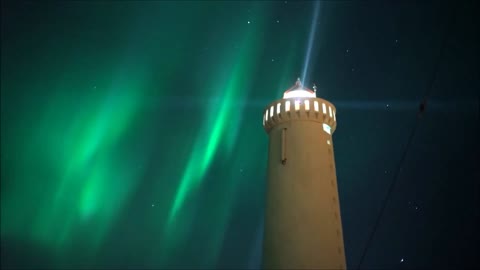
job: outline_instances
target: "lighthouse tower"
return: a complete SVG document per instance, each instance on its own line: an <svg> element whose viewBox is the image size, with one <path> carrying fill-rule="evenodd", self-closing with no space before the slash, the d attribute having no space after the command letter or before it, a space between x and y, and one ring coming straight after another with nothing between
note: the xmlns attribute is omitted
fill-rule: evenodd
<svg viewBox="0 0 480 270"><path fill-rule="evenodd" d="M334 156L332 135L337 125L335 114L336 110L332 103L316 97L316 87L312 90L304 87L299 78L295 85L284 92L283 98L274 101L266 107L263 117L263 125L269 137L267 199L266 204L263 261L263 269L346 269L341 219Z"/></svg>

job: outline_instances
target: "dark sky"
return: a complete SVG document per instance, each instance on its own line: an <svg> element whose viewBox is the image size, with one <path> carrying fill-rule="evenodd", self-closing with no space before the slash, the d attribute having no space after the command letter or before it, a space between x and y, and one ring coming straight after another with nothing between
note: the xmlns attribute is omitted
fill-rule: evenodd
<svg viewBox="0 0 480 270"><path fill-rule="evenodd" d="M333 137L347 262L349 268L399 269L404 268L460 268L478 266L479 240L479 93L477 1L400 1L389 4L383 1L261 2L221 1L97 1L18 1L2 1L1 27L1 267L66 268L149 268L258 269L261 256L268 139L262 127L263 109L301 76L306 86L318 85L317 95L336 105L338 126ZM426 111L419 117L419 103L427 99Z"/></svg>

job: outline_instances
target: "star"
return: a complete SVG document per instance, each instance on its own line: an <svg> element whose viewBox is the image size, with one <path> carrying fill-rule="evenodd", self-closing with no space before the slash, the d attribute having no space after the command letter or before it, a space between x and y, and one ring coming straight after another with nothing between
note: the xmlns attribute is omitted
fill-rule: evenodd
<svg viewBox="0 0 480 270"><path fill-rule="evenodd" d="M352 68L352 70L351 68L352 72L356 69Z"/></svg>
<svg viewBox="0 0 480 270"><path fill-rule="evenodd" d="M387 110L390 106L389 104L386 104L386 105Z"/></svg>
<svg viewBox="0 0 480 270"><path fill-rule="evenodd" d="M276 61L272 58L271 61L272 62Z"/></svg>
<svg viewBox="0 0 480 270"><path fill-rule="evenodd" d="M152 208L153 207L156 205L152 204Z"/></svg>
<svg viewBox="0 0 480 270"><path fill-rule="evenodd" d="M349 51L349 49L346 49L347 54Z"/></svg>
<svg viewBox="0 0 480 270"><path fill-rule="evenodd" d="M246 22L249 24L252 22L248 21Z"/></svg>
<svg viewBox="0 0 480 270"><path fill-rule="evenodd" d="M402 264L404 261L404 259L402 257L400 261Z"/></svg>
<svg viewBox="0 0 480 270"><path fill-rule="evenodd" d="M398 43L398 39L397 40L396 38L395 43Z"/></svg>
<svg viewBox="0 0 480 270"><path fill-rule="evenodd" d="M278 23L281 21L277 20L275 21Z"/></svg>

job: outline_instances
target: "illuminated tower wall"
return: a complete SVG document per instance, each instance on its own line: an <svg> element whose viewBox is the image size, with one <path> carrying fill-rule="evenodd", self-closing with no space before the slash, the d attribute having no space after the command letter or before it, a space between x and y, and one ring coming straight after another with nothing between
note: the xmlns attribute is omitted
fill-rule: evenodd
<svg viewBox="0 0 480 270"><path fill-rule="evenodd" d="M317 97L315 92L302 86L299 80L294 86L285 92L283 99L276 100L266 107L263 117L263 126L269 136L267 199L266 203L263 265L263 269L346 269L342 228L334 156L332 135L337 125L335 114L336 110L332 103Z"/></svg>

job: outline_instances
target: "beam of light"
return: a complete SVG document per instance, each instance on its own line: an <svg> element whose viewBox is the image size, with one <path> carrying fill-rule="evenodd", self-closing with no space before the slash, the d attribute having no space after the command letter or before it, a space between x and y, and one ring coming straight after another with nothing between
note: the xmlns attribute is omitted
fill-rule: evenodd
<svg viewBox="0 0 480 270"><path fill-rule="evenodd" d="M352 110L363 110L367 111L372 110L389 110L396 111L415 110L419 108L420 102L413 100L405 100L401 101L397 100L379 100L375 101L369 100L346 100L328 99L327 100L333 103L337 109ZM477 101L471 99L443 100L430 99L427 104L426 111L456 111L473 110L479 107L479 105ZM169 96L171 97L165 97L171 107L186 109L197 109L204 106L216 106L222 103L222 97L196 98ZM232 104L237 107L258 108L263 109L265 105L271 103L273 99L251 99L249 100L235 100ZM155 106L154 104L146 106ZM284 88L281 93L283 94Z"/></svg>
<svg viewBox="0 0 480 270"><path fill-rule="evenodd" d="M301 80L304 84L306 82L310 65L311 55L312 50L314 46L315 37L316 33L318 17L320 12L320 1L315 1L314 3L313 16L311 23L310 31L309 35L307 48L306 51L305 59L301 76Z"/></svg>
<svg viewBox="0 0 480 270"><path fill-rule="evenodd" d="M339 100L331 100L337 109L348 110L384 110L399 111L418 110L420 105L420 101L410 100L405 100L401 101L397 100L363 101ZM447 100L449 101L431 99L427 102L425 112L428 113L429 111L436 112L468 111L478 107L478 103L469 99Z"/></svg>
<svg viewBox="0 0 480 270"><path fill-rule="evenodd" d="M262 218L257 227L256 234L255 232L255 237L249 256L248 265L247 269L255 270L257 269L261 269L261 261L263 250L264 225L264 219Z"/></svg>

